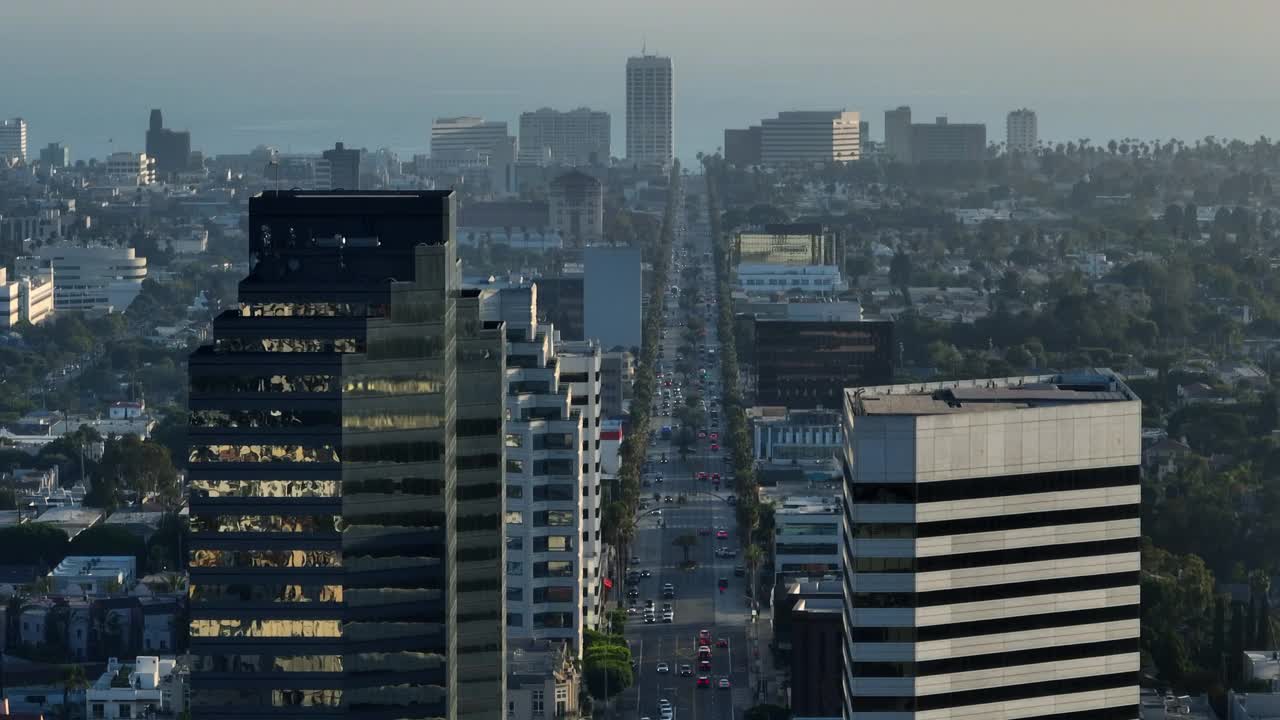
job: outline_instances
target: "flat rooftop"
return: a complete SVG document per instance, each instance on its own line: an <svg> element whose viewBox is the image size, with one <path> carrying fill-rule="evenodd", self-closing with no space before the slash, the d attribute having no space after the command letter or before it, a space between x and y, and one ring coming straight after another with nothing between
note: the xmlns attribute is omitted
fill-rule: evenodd
<svg viewBox="0 0 1280 720"><path fill-rule="evenodd" d="M984 379L871 387L847 388L845 392L856 415L935 415L982 412L1079 404L1135 401L1139 399L1114 372L1108 369L1093 369L1049 375Z"/></svg>

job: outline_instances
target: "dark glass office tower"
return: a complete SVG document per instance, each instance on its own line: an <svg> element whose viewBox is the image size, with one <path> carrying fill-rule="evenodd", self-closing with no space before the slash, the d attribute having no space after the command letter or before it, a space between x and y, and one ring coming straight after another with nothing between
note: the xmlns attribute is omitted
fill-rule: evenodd
<svg viewBox="0 0 1280 720"><path fill-rule="evenodd" d="M893 380L893 323L886 321L801 320L756 318L754 322L754 349L757 386L757 404L783 406L793 409L842 408L844 387L887 384Z"/></svg>
<svg viewBox="0 0 1280 720"><path fill-rule="evenodd" d="M450 192L382 193L270 192L250 199L251 272L239 286L239 308L215 319L213 342L190 358L191 605L192 711L196 718L350 717L355 718L456 718L459 706L458 589L458 350L454 199ZM467 463L501 462L476 452ZM497 696L491 717L501 717L503 697Z"/></svg>

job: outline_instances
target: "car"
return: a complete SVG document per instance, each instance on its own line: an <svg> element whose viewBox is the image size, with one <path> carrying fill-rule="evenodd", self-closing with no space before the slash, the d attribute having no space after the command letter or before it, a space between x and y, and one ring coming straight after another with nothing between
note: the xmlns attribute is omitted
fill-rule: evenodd
<svg viewBox="0 0 1280 720"><path fill-rule="evenodd" d="M627 615L635 615L639 614L639 608L636 606L631 606L627 608Z"/></svg>
<svg viewBox="0 0 1280 720"><path fill-rule="evenodd" d="M721 590L725 590L728 586L728 579L723 577L718 579L718 588Z"/></svg>
<svg viewBox="0 0 1280 720"><path fill-rule="evenodd" d="M698 535L703 536L709 536L711 533L711 528L702 527L698 529Z"/></svg>
<svg viewBox="0 0 1280 720"><path fill-rule="evenodd" d="M710 688L710 680L709 676L705 675L699 675L696 681L696 686L700 688Z"/></svg>
<svg viewBox="0 0 1280 720"><path fill-rule="evenodd" d="M721 474L718 472L713 472L709 475L712 481L719 481L721 478Z"/></svg>
<svg viewBox="0 0 1280 720"><path fill-rule="evenodd" d="M661 508L657 508L657 509L652 510L650 514L657 517L662 517L663 513L663 512Z"/></svg>
<svg viewBox="0 0 1280 720"><path fill-rule="evenodd" d="M745 575L745 567L740 564L735 566L734 571L734 576L741 577Z"/></svg>
<svg viewBox="0 0 1280 720"><path fill-rule="evenodd" d="M723 528L716 529L716 538L721 540L728 539L729 535L727 530Z"/></svg>
<svg viewBox="0 0 1280 720"><path fill-rule="evenodd" d="M638 588L632 588L628 590L627 597L634 600L638 598Z"/></svg>
<svg viewBox="0 0 1280 720"><path fill-rule="evenodd" d="M656 672L665 674L670 672L670 666L665 662L659 662L656 666Z"/></svg>
<svg viewBox="0 0 1280 720"><path fill-rule="evenodd" d="M711 649L709 645L704 644L699 646L697 655L700 661L709 661L711 658Z"/></svg>
<svg viewBox="0 0 1280 720"><path fill-rule="evenodd" d="M707 645L711 641L711 636L710 631L706 629L701 629L698 634L698 645L703 646Z"/></svg>
<svg viewBox="0 0 1280 720"><path fill-rule="evenodd" d="M711 451L719 451L720 447L717 443L713 442L710 447Z"/></svg>
<svg viewBox="0 0 1280 720"><path fill-rule="evenodd" d="M630 564L639 564L641 561L640 557L636 555L632 555L630 558Z"/></svg>
<svg viewBox="0 0 1280 720"><path fill-rule="evenodd" d="M661 463L663 464L667 464L668 462L668 460L666 456L664 455L661 459Z"/></svg>
<svg viewBox="0 0 1280 720"><path fill-rule="evenodd" d="M644 622L647 624L651 624L656 623L656 617L651 613L646 613L644 617Z"/></svg>
<svg viewBox="0 0 1280 720"><path fill-rule="evenodd" d="M702 481L708 479L708 473L704 471L699 471L696 475L696 479Z"/></svg>
<svg viewBox="0 0 1280 720"><path fill-rule="evenodd" d="M718 689L731 689L731 684L730 679L726 676L722 677L718 680Z"/></svg>
<svg viewBox="0 0 1280 720"><path fill-rule="evenodd" d="M716 648L729 648L729 642L727 638L721 637L716 640Z"/></svg>
<svg viewBox="0 0 1280 720"><path fill-rule="evenodd" d="M640 572L642 578L648 578L652 576L652 572L647 569L645 569Z"/></svg>
<svg viewBox="0 0 1280 720"><path fill-rule="evenodd" d="M726 498L726 503L732 505L736 505L737 501L736 496L731 495Z"/></svg>
<svg viewBox="0 0 1280 720"><path fill-rule="evenodd" d="M673 611L673 607L671 603L663 603L663 610L664 612L668 612Z"/></svg>
<svg viewBox="0 0 1280 720"><path fill-rule="evenodd" d="M672 504L676 502L674 496L668 495L664 498L664 503Z"/></svg>
<svg viewBox="0 0 1280 720"><path fill-rule="evenodd" d="M674 623L674 611L668 611L663 614L663 623Z"/></svg>
<svg viewBox="0 0 1280 720"><path fill-rule="evenodd" d="M660 710L660 720L674 720L674 709L670 707Z"/></svg>
<svg viewBox="0 0 1280 720"><path fill-rule="evenodd" d="M680 667L680 676L692 676L693 673L691 664L682 664Z"/></svg>
<svg viewBox="0 0 1280 720"><path fill-rule="evenodd" d="M707 437L707 433L705 431L701 430L699 430L697 435L698 439L704 439Z"/></svg>
<svg viewBox="0 0 1280 720"><path fill-rule="evenodd" d="M712 441L717 441L718 439L718 433L716 432L711 432L709 436Z"/></svg>
<svg viewBox="0 0 1280 720"><path fill-rule="evenodd" d="M651 599L647 599L645 602L645 607L649 610L653 610L655 606L655 601Z"/></svg>
<svg viewBox="0 0 1280 720"><path fill-rule="evenodd" d="M699 662L698 668L699 672L711 672L711 662L708 660L704 660Z"/></svg>
<svg viewBox="0 0 1280 720"><path fill-rule="evenodd" d="M672 704L669 700L665 698L661 698L658 703L660 709L668 709L672 708Z"/></svg>

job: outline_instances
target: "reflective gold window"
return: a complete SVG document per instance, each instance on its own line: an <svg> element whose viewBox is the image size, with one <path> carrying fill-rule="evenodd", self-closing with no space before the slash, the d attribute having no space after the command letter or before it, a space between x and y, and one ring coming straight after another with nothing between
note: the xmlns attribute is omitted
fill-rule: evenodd
<svg viewBox="0 0 1280 720"><path fill-rule="evenodd" d="M315 585L252 583L216 584L193 583L188 590L189 599L193 602L268 602L291 603L324 602L342 602L344 598L344 589L342 585Z"/></svg>
<svg viewBox="0 0 1280 720"><path fill-rule="evenodd" d="M276 533L297 532L335 532L339 527L341 516L333 515L311 515L291 516L269 515L230 515L208 516L199 515L191 518L191 528L193 532L219 533L226 532L269 532Z"/></svg>
<svg viewBox="0 0 1280 720"><path fill-rule="evenodd" d="M259 637L268 638L341 638L340 620L306 619L277 619L255 620L227 619L193 619L190 623L190 633L191 637L212 638Z"/></svg>
<svg viewBox="0 0 1280 720"><path fill-rule="evenodd" d="M314 567L339 567L343 564L339 551L323 550L243 550L197 549L190 552L190 566L198 568L237 567L291 568Z"/></svg>
<svg viewBox="0 0 1280 720"><path fill-rule="evenodd" d="M314 447L298 445L258 445L221 444L215 445L192 446L188 460L193 463L208 462L277 463L340 462L339 454L336 449L329 445Z"/></svg>
<svg viewBox="0 0 1280 720"><path fill-rule="evenodd" d="M340 493L340 483L336 481L320 480L240 480L236 481L218 480L192 480L191 485L192 493L203 494L207 497L275 497L282 498L305 497L338 497Z"/></svg>

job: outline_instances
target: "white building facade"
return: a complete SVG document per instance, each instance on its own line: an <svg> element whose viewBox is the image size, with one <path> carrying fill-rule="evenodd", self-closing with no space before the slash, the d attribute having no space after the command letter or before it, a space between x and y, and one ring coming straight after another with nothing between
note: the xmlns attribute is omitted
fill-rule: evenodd
<svg viewBox="0 0 1280 720"><path fill-rule="evenodd" d="M519 124L519 146L518 159L521 164L578 166L587 165L607 166L610 160L611 120L609 113L582 107L567 112L544 108L531 112L522 113Z"/></svg>
<svg viewBox="0 0 1280 720"><path fill-rule="evenodd" d="M845 394L844 507L845 628L844 709L845 720L998 720L1080 713L1079 717L1138 717L1140 527L1140 400L1109 370L1080 374L848 389Z"/></svg>
<svg viewBox="0 0 1280 720"><path fill-rule="evenodd" d="M1034 110L1023 108L1009 112L1007 117L1006 132L1007 130L1006 146L1007 152L1029 154L1034 152L1038 145L1038 135L1037 116Z"/></svg>
<svg viewBox="0 0 1280 720"><path fill-rule="evenodd" d="M133 152L115 152L108 156L106 163L106 173L109 181L114 184L128 186L145 186L153 184L156 180L155 159L145 153Z"/></svg>
<svg viewBox="0 0 1280 720"><path fill-rule="evenodd" d="M12 118L12 119L0 121L0 163L6 160L21 161L26 162L28 155L28 126L25 120L21 118Z"/></svg>
<svg viewBox="0 0 1280 720"><path fill-rule="evenodd" d="M774 568L776 574L791 577L802 575L817 578L840 575L842 565L842 514L840 498L817 496L791 496L784 499L775 508Z"/></svg>
<svg viewBox="0 0 1280 720"><path fill-rule="evenodd" d="M0 267L0 329L12 328L23 322L35 325L48 318L53 309L53 284L52 269L21 276L14 280L9 280L6 268Z"/></svg>
<svg viewBox="0 0 1280 720"><path fill-rule="evenodd" d="M505 320L507 332L506 509L505 513L507 605L507 636L514 640L552 640L568 642L576 654L581 652L584 628L597 626L604 607L601 572L600 505L602 497L600 457L600 352L593 343L556 343L554 327L536 322L536 286L511 288L482 295L481 307L484 320Z"/></svg>
<svg viewBox="0 0 1280 720"><path fill-rule="evenodd" d="M87 718L111 720L155 717L159 715L176 716L185 710L185 682L174 658L162 658L154 656L138 656L133 664L121 664L113 657L106 670L86 691L85 714Z"/></svg>
<svg viewBox="0 0 1280 720"><path fill-rule="evenodd" d="M844 111L793 111L779 113L777 117L763 120L761 124L761 163L768 165L778 165L812 163L847 162L857 161L861 157L860 116L858 112Z"/></svg>
<svg viewBox="0 0 1280 720"><path fill-rule="evenodd" d="M87 247L67 244L57 244L40 247L34 256L19 257L15 262L20 275L35 276L52 268L54 308L58 310L87 310L123 312L138 295L147 276L147 260L137 256L135 249L93 245Z"/></svg>
<svg viewBox="0 0 1280 720"><path fill-rule="evenodd" d="M825 265L796 266L760 263L743 263L738 266L735 276L737 289L750 294L765 294L795 290L809 294L828 295L848 289L837 267Z"/></svg>
<svg viewBox="0 0 1280 720"><path fill-rule="evenodd" d="M670 167L674 158L674 70L671 58L649 55L628 58L626 69L626 102L627 112L626 139L626 157L630 164Z"/></svg>

